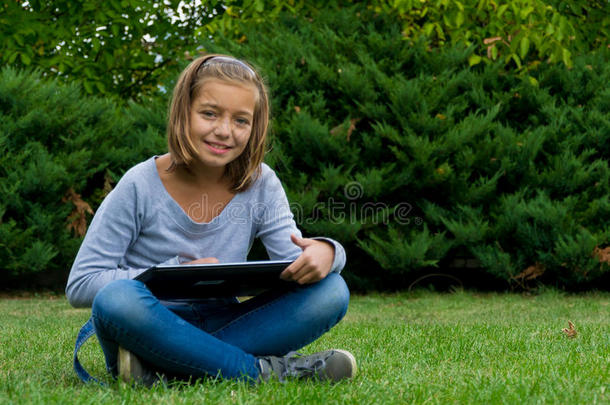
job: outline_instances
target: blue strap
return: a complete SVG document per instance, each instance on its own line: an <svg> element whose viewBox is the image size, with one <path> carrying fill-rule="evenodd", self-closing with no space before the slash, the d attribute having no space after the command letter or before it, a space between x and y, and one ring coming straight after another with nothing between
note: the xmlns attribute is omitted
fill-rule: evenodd
<svg viewBox="0 0 610 405"><path fill-rule="evenodd" d="M91 317L82 327L79 332L76 340L74 352L73 362L73 366L75 371L77 375L83 382L88 383L92 381L104 386L104 384L93 377L88 373L80 363L77 354L81 347L91 336L95 334L94 324Z"/></svg>

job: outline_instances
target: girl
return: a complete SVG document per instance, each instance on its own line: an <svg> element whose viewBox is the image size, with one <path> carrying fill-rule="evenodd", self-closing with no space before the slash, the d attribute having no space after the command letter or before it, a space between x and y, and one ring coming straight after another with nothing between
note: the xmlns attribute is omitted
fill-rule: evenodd
<svg viewBox="0 0 610 405"><path fill-rule="evenodd" d="M344 248L329 238L303 238L294 221L283 189L273 170L263 163L269 110L267 91L259 74L247 63L225 55L207 55L194 60L181 75L174 90L168 125L169 154L150 158L130 169L101 204L93 219L70 272L66 290L68 300L74 307L92 306L92 320L81 331L75 352L75 368L82 378L90 378L78 362L76 352L85 339L95 331L102 348L109 372L114 376L150 384L158 374L192 377L217 376L255 381L289 376L339 380L353 376L356 371L356 361L348 351L330 350L307 356L298 356L288 353L312 342L341 320L347 310L349 292L340 273L345 263ZM294 261L281 275L290 287L268 291L242 303L234 299L219 298L213 299L160 301L140 282L132 279L153 265L244 261L255 237L260 237L272 260L289 259Z"/></svg>

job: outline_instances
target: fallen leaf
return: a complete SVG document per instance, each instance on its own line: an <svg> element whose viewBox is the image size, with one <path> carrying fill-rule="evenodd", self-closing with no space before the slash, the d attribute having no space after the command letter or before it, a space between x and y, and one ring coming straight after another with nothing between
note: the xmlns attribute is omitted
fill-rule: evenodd
<svg viewBox="0 0 610 405"><path fill-rule="evenodd" d="M72 230L79 236L85 236L87 228L86 213L93 215L94 213L89 204L81 198L80 194L76 193L71 187L62 199L63 202L70 202L74 205L74 209L67 219L68 220L67 229Z"/></svg>
<svg viewBox="0 0 610 405"><path fill-rule="evenodd" d="M301 111L301 110L300 106L294 106L294 111L295 109L296 113L300 113Z"/></svg>
<svg viewBox="0 0 610 405"><path fill-rule="evenodd" d="M562 331L566 334L568 338L572 338L576 337L577 333L576 328L575 330L574 324L570 321L568 321L569 328L563 328Z"/></svg>

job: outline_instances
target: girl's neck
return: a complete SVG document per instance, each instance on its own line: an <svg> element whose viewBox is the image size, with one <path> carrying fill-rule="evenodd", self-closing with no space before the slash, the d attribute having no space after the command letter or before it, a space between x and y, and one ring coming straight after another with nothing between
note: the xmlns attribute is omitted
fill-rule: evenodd
<svg viewBox="0 0 610 405"><path fill-rule="evenodd" d="M172 172L174 178L186 185L190 185L200 189L217 188L223 188L230 189L230 185L228 180L224 175L224 167L208 167L200 165L197 161L189 167L181 166L176 166ZM160 157L160 167L165 171L171 166L171 159L169 153Z"/></svg>
<svg viewBox="0 0 610 405"><path fill-rule="evenodd" d="M183 166L178 167L177 170L182 178L195 185L202 187L206 187L213 186L213 187L224 186L228 184L227 179L224 175L225 167L206 167L194 162L188 169Z"/></svg>

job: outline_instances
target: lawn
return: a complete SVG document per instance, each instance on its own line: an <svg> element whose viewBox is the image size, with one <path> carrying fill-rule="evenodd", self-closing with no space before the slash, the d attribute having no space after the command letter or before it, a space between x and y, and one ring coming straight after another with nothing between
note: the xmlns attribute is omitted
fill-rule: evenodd
<svg viewBox="0 0 610 405"><path fill-rule="evenodd" d="M87 343L81 352L81 360L88 369L111 384L107 387L81 384L72 370L71 359L74 340L80 325L89 318L88 310L70 308L63 296L46 296L23 299L0 298L0 403L59 403L63 404L140 403L332 404L453 403L568 403L581 404L610 403L610 293L574 295L548 290L535 294L484 294L460 291L444 294L422 291L404 294L355 296L345 319L327 335L302 350L307 353L331 347L346 348L354 353L359 363L359 374L351 381L334 385L304 381L276 382L254 386L236 382L208 380L195 383L148 389L110 381L105 375L102 355L94 338ZM577 335L570 338L561 330L568 326L568 320L574 323Z"/></svg>

